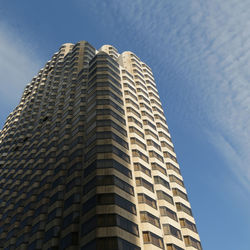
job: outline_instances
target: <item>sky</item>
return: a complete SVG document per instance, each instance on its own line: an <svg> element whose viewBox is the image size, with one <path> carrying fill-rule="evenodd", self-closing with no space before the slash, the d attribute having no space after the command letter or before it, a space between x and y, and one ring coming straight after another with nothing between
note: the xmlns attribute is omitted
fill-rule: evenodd
<svg viewBox="0 0 250 250"><path fill-rule="evenodd" d="M0 129L6 118L18 103L24 88L63 43L70 42L74 43L85 39L98 49L104 44L110 44L116 47L119 52L132 51L152 68L166 116L168 124L179 162L204 250L250 250L250 240L250 109L250 0L181 0L177 1L163 0L90 0L20 1L16 0L8 1L0 0Z"/></svg>

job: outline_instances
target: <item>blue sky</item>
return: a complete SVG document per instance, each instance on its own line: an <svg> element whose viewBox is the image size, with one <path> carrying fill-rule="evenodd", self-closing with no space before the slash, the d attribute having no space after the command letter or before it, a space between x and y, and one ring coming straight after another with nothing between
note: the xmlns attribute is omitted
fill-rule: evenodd
<svg viewBox="0 0 250 250"><path fill-rule="evenodd" d="M160 0L89 1L77 0L65 1L61 0L47 1L6 1L0 0L0 127L2 127L5 119L18 103L25 86L58 48L65 42L89 41L94 47L99 48L104 44L112 44L121 52L127 50L132 51L150 66L153 70L184 179L204 250L250 250L250 165L250 5L248 0L184 0L180 1Z"/></svg>

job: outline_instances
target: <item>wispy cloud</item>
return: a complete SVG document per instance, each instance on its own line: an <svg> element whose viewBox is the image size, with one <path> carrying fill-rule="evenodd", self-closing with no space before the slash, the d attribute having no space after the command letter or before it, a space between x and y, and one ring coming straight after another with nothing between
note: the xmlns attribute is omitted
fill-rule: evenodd
<svg viewBox="0 0 250 250"><path fill-rule="evenodd" d="M12 110L17 105L24 88L30 81L39 69L41 67L41 63L34 54L31 44L27 41L23 40L24 37L20 38L14 29L3 23L1 23L0 26L0 90L0 107L1 121L0 128L2 127L3 121L6 117Z"/></svg>
<svg viewBox="0 0 250 250"><path fill-rule="evenodd" d="M133 32L138 48L142 48L145 57L150 56L152 65L158 70L157 74L164 76L168 82L164 87L164 83L161 79L158 83L161 89L165 88L166 103L175 103L174 107L187 122L189 118L186 114L192 114L191 119L195 118L197 122L203 127L204 133L209 135L210 142L224 155L225 161L243 187L250 193L250 71L250 21L249 16L250 2L246 0L239 1L235 0L209 1L152 1L139 0L135 1L114 1L112 6L113 16L122 28L113 35L119 35L119 32ZM104 0L101 8L112 8ZM177 103L175 99L176 95L180 95Z"/></svg>

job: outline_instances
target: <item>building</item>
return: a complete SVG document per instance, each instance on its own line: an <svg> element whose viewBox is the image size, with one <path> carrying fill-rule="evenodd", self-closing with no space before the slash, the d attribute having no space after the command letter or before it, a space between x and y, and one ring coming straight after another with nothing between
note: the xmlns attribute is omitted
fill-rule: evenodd
<svg viewBox="0 0 250 250"><path fill-rule="evenodd" d="M152 250L165 249L169 250L194 249L201 249L200 241L180 171L154 79L150 68L133 53L127 51L119 54L113 46L105 45L98 51L87 42L83 41L76 44L64 44L60 48L26 87L19 105L9 116L0 134L0 249L33 249L132 250Z"/></svg>

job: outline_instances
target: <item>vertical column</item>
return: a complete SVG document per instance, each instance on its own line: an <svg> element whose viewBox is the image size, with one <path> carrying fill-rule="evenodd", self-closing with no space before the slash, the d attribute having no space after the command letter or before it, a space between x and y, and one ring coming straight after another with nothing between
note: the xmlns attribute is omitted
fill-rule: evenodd
<svg viewBox="0 0 250 250"><path fill-rule="evenodd" d="M147 88L156 124L161 146L163 153L164 157L164 161L166 165L174 200L181 229L183 239L187 248L191 249L193 245L196 249L201 249L200 241L195 224L191 209L190 204L188 200L186 191L177 161L175 152L174 151L174 147L169 132L161 104L158 92L155 85L153 75L150 69L146 64L142 63L142 67L145 78ZM167 243L168 249L174 249L175 242L174 241L171 243ZM169 234L176 236L177 235L169 225L168 228Z"/></svg>
<svg viewBox="0 0 250 250"><path fill-rule="evenodd" d="M136 88L136 94L138 98L139 108L141 114L143 127L147 149L147 154L149 157L149 163L152 175L152 183L154 183L154 190L158 207L158 213L156 217L160 217L161 221L160 230L157 235L153 235L152 232L157 232L151 228L152 231L144 231L144 243L150 243L162 248L168 243L172 243L180 247L184 247L177 215L177 211L174 202L173 195L171 191L170 182L166 169L164 158L164 154L162 151L161 138L161 134L158 133L155 114L158 111L156 105L153 105L151 94L151 92L159 99L156 95L157 91L158 90L150 91L146 82L148 78L143 70L144 68L143 64L132 52L123 52L123 65L133 76ZM158 237L163 237L165 244L159 244L161 241ZM147 244L143 246L146 250Z"/></svg>
<svg viewBox="0 0 250 250"><path fill-rule="evenodd" d="M129 72L126 77L124 77L125 94L128 99L127 104L127 118L136 129L129 129L130 133L131 145L134 149L132 152L132 159L134 163L134 168L136 179L136 189L138 197L141 224L139 225L142 232L142 240L144 244L144 249L155 249L164 248L162 229L159 218L160 216L160 211L159 204L157 204L157 191L159 186L153 184L155 180L159 181L160 189L168 189L168 182L160 182L163 178L160 176L165 174L164 167L160 166L162 165L163 157L161 156L160 147L157 143L158 136L155 130L154 119L151 113L152 113L143 74L141 68L141 64L131 52L125 52L119 57L120 62ZM134 138L134 132L137 132L137 138Z"/></svg>
<svg viewBox="0 0 250 250"><path fill-rule="evenodd" d="M139 238L138 225L135 223L136 217L135 195L133 185L128 143L127 138L125 115L119 66L110 56L103 52L99 52L90 63L89 67L87 97L87 117L85 157L85 164L83 184L83 195L81 217L81 246L83 250L92 249L140 249L139 244Z"/></svg>

